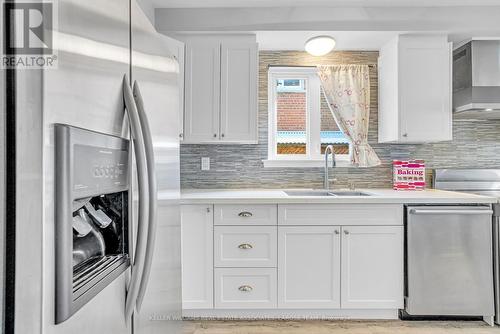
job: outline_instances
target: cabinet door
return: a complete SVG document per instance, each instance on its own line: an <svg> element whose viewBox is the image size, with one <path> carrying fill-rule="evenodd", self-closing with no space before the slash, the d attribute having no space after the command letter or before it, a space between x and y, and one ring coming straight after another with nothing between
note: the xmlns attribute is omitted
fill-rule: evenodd
<svg viewBox="0 0 500 334"><path fill-rule="evenodd" d="M184 135L184 142L189 143L198 143L219 141L220 85L220 43L198 41L186 43L185 81L185 102Z"/></svg>
<svg viewBox="0 0 500 334"><path fill-rule="evenodd" d="M340 227L332 226L296 226L292 227L278 227L278 308L319 309L336 309L340 307Z"/></svg>
<svg viewBox="0 0 500 334"><path fill-rule="evenodd" d="M400 59L398 68L399 72L400 120L400 142L426 142L452 140L451 80L451 49L445 36L436 36L408 37L400 36L399 54Z"/></svg>
<svg viewBox="0 0 500 334"><path fill-rule="evenodd" d="M213 210L212 205L182 205L181 210L182 238L182 285L183 309L200 309L213 308Z"/></svg>
<svg viewBox="0 0 500 334"><path fill-rule="evenodd" d="M221 49L221 127L220 139L225 142L252 143L257 143L257 96L258 84L257 80L258 74L258 58L257 43L251 43L223 42Z"/></svg>
<svg viewBox="0 0 500 334"><path fill-rule="evenodd" d="M342 228L342 269L341 292L342 308L349 309L392 309L403 308L403 226L351 226Z"/></svg>

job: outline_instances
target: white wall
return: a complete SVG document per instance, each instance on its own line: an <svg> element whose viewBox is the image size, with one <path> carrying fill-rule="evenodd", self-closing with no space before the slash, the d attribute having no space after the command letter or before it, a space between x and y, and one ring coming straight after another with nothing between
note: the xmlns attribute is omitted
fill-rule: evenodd
<svg viewBox="0 0 500 334"><path fill-rule="evenodd" d="M137 0L137 2L146 15L154 26L155 24L155 10L154 8L151 0Z"/></svg>

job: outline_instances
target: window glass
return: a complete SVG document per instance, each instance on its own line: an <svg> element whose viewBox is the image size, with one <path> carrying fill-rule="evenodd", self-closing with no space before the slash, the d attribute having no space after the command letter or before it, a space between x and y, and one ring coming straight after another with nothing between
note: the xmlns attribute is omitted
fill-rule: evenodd
<svg viewBox="0 0 500 334"><path fill-rule="evenodd" d="M349 154L349 142L347 138L344 134L340 129L331 112L329 106L325 97L323 93L321 93L321 102L320 106L321 120L320 134L321 148L321 154L324 154L325 148L329 145L333 145L335 154Z"/></svg>
<svg viewBox="0 0 500 334"><path fill-rule="evenodd" d="M306 84L306 80L302 79L279 79L276 81L277 89L276 100L277 112L277 126L276 151L278 155L303 155L307 154L307 107ZM296 90L281 89L284 85L287 87L294 87Z"/></svg>

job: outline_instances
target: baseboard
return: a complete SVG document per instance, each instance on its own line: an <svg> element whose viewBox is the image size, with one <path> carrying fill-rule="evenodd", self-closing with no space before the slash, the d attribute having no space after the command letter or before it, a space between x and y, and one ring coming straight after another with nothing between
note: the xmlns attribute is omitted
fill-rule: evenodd
<svg viewBox="0 0 500 334"><path fill-rule="evenodd" d="M319 320L328 320L341 319L346 320L350 319L363 320L373 320L377 319L382 320L398 319L398 309L381 309L357 310L339 309L333 310L311 309L244 309L183 309L182 314L183 318L188 320L197 319L211 320L224 319L224 320L231 319L258 320L285 319L308 320L316 319Z"/></svg>

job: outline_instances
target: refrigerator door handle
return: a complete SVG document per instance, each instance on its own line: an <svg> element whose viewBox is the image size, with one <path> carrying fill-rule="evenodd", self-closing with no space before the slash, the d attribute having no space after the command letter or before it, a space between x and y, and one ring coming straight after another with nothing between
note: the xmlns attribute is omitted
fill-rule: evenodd
<svg viewBox="0 0 500 334"><path fill-rule="evenodd" d="M132 273L127 291L125 310L125 315L126 319L130 319L134 311L141 282L145 259L147 239L147 227L148 215L147 204L148 200L147 169L145 147L139 116L130 85L126 74L123 80L123 95L131 129L131 140L133 141L136 159L138 184L138 218L137 237L133 264L132 267Z"/></svg>
<svg viewBox="0 0 500 334"><path fill-rule="evenodd" d="M149 198L149 218L144 268L142 275L139 292L136 305L136 309L139 311L141 307L146 291L149 279L154 251L157 225L156 215L157 211L157 187L155 166L153 144L152 137L141 93L137 81L134 81L133 88L133 93L137 108L141 125L145 147L145 154L148 172Z"/></svg>

